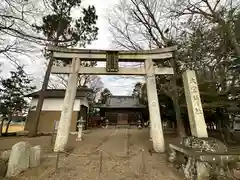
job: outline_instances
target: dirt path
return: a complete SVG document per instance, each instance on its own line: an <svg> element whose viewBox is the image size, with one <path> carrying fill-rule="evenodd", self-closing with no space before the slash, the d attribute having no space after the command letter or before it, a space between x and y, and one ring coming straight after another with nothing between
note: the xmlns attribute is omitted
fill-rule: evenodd
<svg viewBox="0 0 240 180"><path fill-rule="evenodd" d="M59 168L57 173L55 173L55 158L47 157L38 168L28 170L16 178L18 180L45 180L49 179L64 180L68 179L75 180L130 180L135 180L139 179L146 180L155 180L159 179L170 180L179 180L183 178L178 174L172 168L168 166L165 155L161 154L150 154L147 150L151 147L148 138L148 131L145 129L141 130L135 129L97 129L99 130L94 130L90 133L85 135L83 142L76 142L75 145L76 149L67 156L61 155L59 163ZM102 173L100 173L100 149L102 152ZM142 153L142 148L145 151Z"/></svg>

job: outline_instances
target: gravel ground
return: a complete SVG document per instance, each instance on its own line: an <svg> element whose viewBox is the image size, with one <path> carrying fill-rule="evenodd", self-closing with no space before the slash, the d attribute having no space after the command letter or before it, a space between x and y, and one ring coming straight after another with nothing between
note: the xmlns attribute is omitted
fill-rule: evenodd
<svg viewBox="0 0 240 180"><path fill-rule="evenodd" d="M13 180L46 180L50 179L61 180L65 180L69 179L74 180L133 180L137 179L140 180L155 180L159 179L164 180L179 180L184 178L167 163L165 154L149 153L151 143L148 139L149 135L147 129L140 130L136 129L97 129L85 135L82 142L72 142L73 151L69 152L68 156L61 154L60 156L58 168L57 172L55 172L55 167L56 161L55 154L45 154L45 157L39 167L30 169L15 178L10 178ZM100 159L102 153L102 171L100 174Z"/></svg>

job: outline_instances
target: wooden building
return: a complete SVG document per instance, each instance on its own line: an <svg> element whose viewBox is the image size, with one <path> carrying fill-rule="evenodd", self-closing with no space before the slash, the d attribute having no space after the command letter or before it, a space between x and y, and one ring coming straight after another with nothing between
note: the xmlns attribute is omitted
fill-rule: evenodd
<svg viewBox="0 0 240 180"><path fill-rule="evenodd" d="M102 117L106 117L109 121L110 125L136 125L139 118L144 119L144 112L148 111L146 106L139 103L138 99L135 98L131 96L110 96L106 103L104 104L96 104L95 107L100 109L100 114Z"/></svg>
<svg viewBox="0 0 240 180"><path fill-rule="evenodd" d="M52 132L55 120L59 121L60 119L63 103L65 94L65 90L63 89L48 89L45 94L44 100L40 117L38 128L38 132ZM76 98L74 104L71 123L70 131L73 132L77 131L77 120L82 116L85 121L87 118L87 114L89 106L91 102L90 95L88 95L92 93L92 89L86 88L78 88L76 94ZM41 91L37 91L26 96L32 98L27 118L25 125L25 130L28 131L31 127L32 120L34 117L36 113L36 109L40 92Z"/></svg>

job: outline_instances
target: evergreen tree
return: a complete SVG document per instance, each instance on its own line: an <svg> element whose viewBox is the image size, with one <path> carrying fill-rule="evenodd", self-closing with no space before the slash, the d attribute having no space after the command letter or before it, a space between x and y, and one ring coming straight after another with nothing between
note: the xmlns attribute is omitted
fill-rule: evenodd
<svg viewBox="0 0 240 180"><path fill-rule="evenodd" d="M112 97L112 94L108 88L105 88L101 93L101 95L100 100L102 104L108 104L108 100L111 95Z"/></svg>
<svg viewBox="0 0 240 180"><path fill-rule="evenodd" d="M81 0L51 0L48 2L52 12L46 16L43 17L43 21L42 25L35 25L36 29L44 34L50 42L51 41L53 45L64 46L76 46L74 45L84 46L91 43L91 41L96 40L98 32L98 28L96 26L96 21L98 17L96 14L96 10L94 6L88 6L88 8L82 8L82 11L79 10L79 16L76 20L72 17L71 13L73 9L80 9Z"/></svg>
<svg viewBox="0 0 240 180"><path fill-rule="evenodd" d="M28 105L28 103L24 97L27 93L29 93L35 89L35 88L36 87L31 85L32 79L29 78L24 71L22 66L18 66L16 71L11 71L11 75L10 77L5 79L1 79L0 96L0 115L2 116L2 120L0 128L0 133L2 133L3 121L6 120L8 121L5 133L9 132L8 131L9 126L12 120L13 116L18 116L23 114L26 109L27 111Z"/></svg>
<svg viewBox="0 0 240 180"><path fill-rule="evenodd" d="M85 47L86 44L90 44L94 40L96 40L98 32L98 28L96 27L96 23L98 16L96 15L96 11L94 6L88 6L88 8L82 8L83 11L79 10L79 17L76 19L73 18L71 13L75 9L81 9L81 0L50 0L46 1L47 5L51 11L48 15L43 17L42 25L34 25L37 31L42 32L51 43L51 45L56 46L68 47L73 46L80 46ZM48 88L48 81L50 76L51 64L54 64L52 59L49 63L45 76L43 85L42 86L42 91ZM30 131L29 136L36 136L37 132L37 128L39 121L39 113L33 123L34 127L32 131ZM37 106L37 111L41 111L43 103L43 93L39 96L39 100ZM95 60L90 62L81 62L81 66L86 66L91 67L97 64ZM46 51L45 55L47 59L51 59L48 53ZM59 79L67 78L60 75ZM63 65L67 62L58 62Z"/></svg>

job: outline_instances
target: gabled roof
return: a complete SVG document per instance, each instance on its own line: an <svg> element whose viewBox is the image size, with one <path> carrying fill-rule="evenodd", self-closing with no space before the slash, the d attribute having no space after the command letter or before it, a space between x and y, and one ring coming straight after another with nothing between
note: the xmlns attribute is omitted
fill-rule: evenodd
<svg viewBox="0 0 240 180"><path fill-rule="evenodd" d="M115 106L120 107L127 107L125 106L129 107L136 106L138 103L137 99L133 98L135 97L129 96L112 96L111 98L110 96L110 101L108 105L110 106L117 107Z"/></svg>
<svg viewBox="0 0 240 180"><path fill-rule="evenodd" d="M108 103L104 104L96 104L95 107L98 108L146 108L146 106L142 104L139 103L137 99L132 96L111 96Z"/></svg>
<svg viewBox="0 0 240 180"><path fill-rule="evenodd" d="M66 89L47 89L46 92L45 96L43 97L48 98L64 98ZM88 88L78 88L76 94L76 98L87 97L88 95L88 93L92 93L93 91L92 89ZM37 98L39 97L41 91L37 91L35 92L34 92L30 94L26 95L26 97L30 97Z"/></svg>

